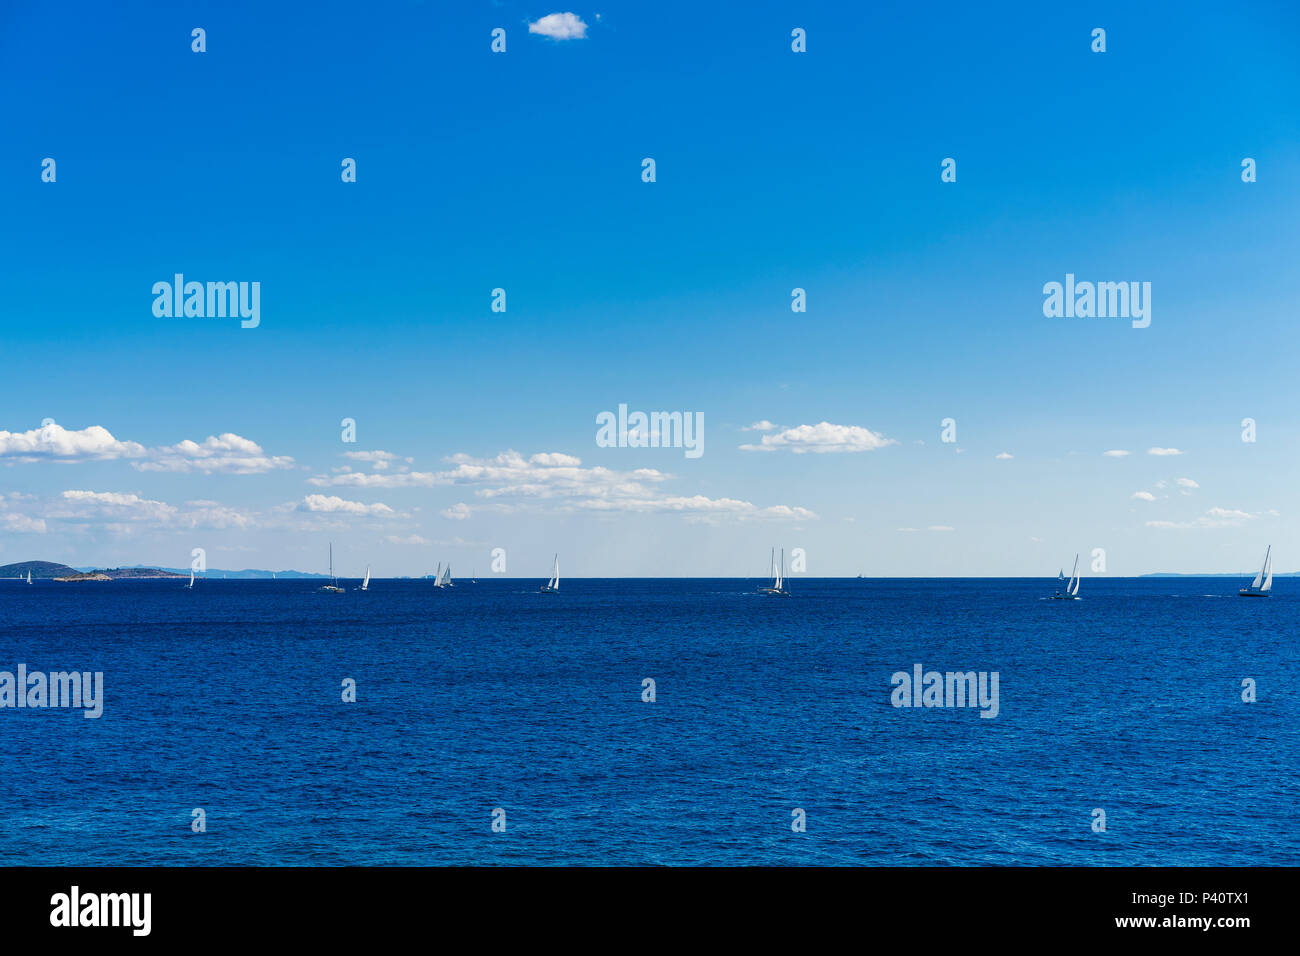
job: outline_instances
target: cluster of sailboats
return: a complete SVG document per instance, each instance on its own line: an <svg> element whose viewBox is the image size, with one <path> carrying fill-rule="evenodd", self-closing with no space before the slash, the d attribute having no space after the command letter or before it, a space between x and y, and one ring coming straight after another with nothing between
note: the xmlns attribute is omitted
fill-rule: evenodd
<svg viewBox="0 0 1300 956"><path fill-rule="evenodd" d="M1271 546L1269 544L1262 566L1250 585L1237 591L1239 596L1248 597L1267 597L1271 592L1273 577L1271 565ZM1057 581L1064 586L1063 590L1060 585L1052 596L1052 600L1078 600L1080 581L1078 574L1078 556L1077 553L1070 578L1066 580L1062 568Z"/></svg>
<svg viewBox="0 0 1300 956"><path fill-rule="evenodd" d="M780 549L780 561L777 560L777 549L773 547L770 560L771 585L758 588L758 594L789 597L791 593L787 586L785 572L784 548ZM1250 585L1239 590L1239 597L1268 597L1272 590L1271 544L1267 549L1262 566ZM1078 600L1080 587L1078 568L1079 555L1076 555L1071 574L1067 579L1062 568L1058 576L1058 586L1051 600ZM560 572L557 552L554 558L552 571L547 583L539 589L539 593L559 593ZM442 589L455 587L452 580L450 563L444 568L439 561L433 587ZM322 586L320 590L327 593L345 593L346 589L338 584L338 580L334 573L331 543L329 553L330 584ZM370 580L370 567L367 566L362 585L355 590L368 591ZM187 589L194 588L195 575L192 569ZM26 581L31 584L31 574L29 569ZM470 583L477 583L473 575Z"/></svg>

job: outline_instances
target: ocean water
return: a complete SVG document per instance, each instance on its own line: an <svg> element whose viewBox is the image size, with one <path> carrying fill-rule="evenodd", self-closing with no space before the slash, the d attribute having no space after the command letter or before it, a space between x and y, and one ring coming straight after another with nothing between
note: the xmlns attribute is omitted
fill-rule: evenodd
<svg viewBox="0 0 1300 956"><path fill-rule="evenodd" d="M105 711L93 721L72 710L0 709L0 863L133 865L696 864L931 865L1300 864L1300 706L1300 580L1279 578L1270 599L1238 599L1236 578L1084 579L1080 602L1047 601L1055 582L1043 580L794 580L789 600L755 595L759 580L565 580L559 595L536 594L540 581L483 580L441 592L425 581L374 580L369 593L319 594L315 582L204 580L192 592L171 581L74 584L0 582L0 669L103 671ZM999 715L988 720L975 708L893 708L891 674L924 669L999 672ZM1241 701L1243 677L1257 681L1257 703ZM207 832L191 832L192 809L205 809ZM356 680L357 702L342 702L343 679ZM1106 811L1106 832L1092 832L1094 807ZM642 702L643 678L655 680L656 702ZM791 830L794 809L805 811L806 833ZM492 832L493 809L505 810L505 832Z"/></svg>

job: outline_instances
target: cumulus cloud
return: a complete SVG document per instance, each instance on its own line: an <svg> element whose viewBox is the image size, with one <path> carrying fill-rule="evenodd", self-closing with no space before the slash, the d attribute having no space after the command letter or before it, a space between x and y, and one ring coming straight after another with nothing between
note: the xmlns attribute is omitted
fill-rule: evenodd
<svg viewBox="0 0 1300 956"><path fill-rule="evenodd" d="M338 513L352 515L375 516L391 516L395 514L392 508L382 503L368 504L325 495L316 494L306 496L299 509L310 512L334 514Z"/></svg>
<svg viewBox="0 0 1300 956"><path fill-rule="evenodd" d="M1153 447L1148 449L1147 454L1157 456L1174 456L1183 455L1182 451L1176 448Z"/></svg>
<svg viewBox="0 0 1300 956"><path fill-rule="evenodd" d="M148 460L132 463L141 471L223 473L232 474L256 474L278 469L291 468L295 462L289 456L267 456L261 447L254 442L232 433L224 433L219 436L210 436L201 443L187 440L172 446L153 450Z"/></svg>
<svg viewBox="0 0 1300 956"><path fill-rule="evenodd" d="M1103 456L1118 458L1127 456L1131 453L1127 450L1113 449L1104 452Z"/></svg>
<svg viewBox="0 0 1300 956"><path fill-rule="evenodd" d="M837 425L824 421L815 425L802 425L762 436L760 444L747 444L739 446L744 451L775 451L781 449L788 449L797 454L808 453L826 453L870 451L896 444L896 440L890 439L859 426Z"/></svg>
<svg viewBox="0 0 1300 956"><path fill-rule="evenodd" d="M509 449L487 459L459 453L444 459L452 467L436 472L376 473L349 472L311 477L309 483L319 486L376 488L451 486L472 489L474 495L491 503L471 506L462 502L441 510L442 517L460 521L483 509L501 511L522 509L523 505L508 499L519 499L523 502L554 502L560 510L614 512L675 513L693 517L784 518L815 518L809 509L782 505L763 507L736 499L669 495L661 486L672 476L650 467L619 471L603 467L586 467L577 456L554 452L525 455Z"/></svg>
<svg viewBox="0 0 1300 956"><path fill-rule="evenodd" d="M408 471L386 472L357 472L347 470L330 476L318 475L307 480L309 484L320 487L391 488L430 487L439 483L437 474Z"/></svg>
<svg viewBox="0 0 1300 956"><path fill-rule="evenodd" d="M106 429L100 426L92 426L79 430L68 430L51 422L39 428L23 432L0 431L0 458L8 457L27 462L45 460L68 462L143 457L148 450L140 443L118 440Z"/></svg>
<svg viewBox="0 0 1300 956"><path fill-rule="evenodd" d="M1188 489L1195 489L1200 487L1197 482L1189 478L1176 478L1176 482L1181 488Z"/></svg>
<svg viewBox="0 0 1300 956"><path fill-rule="evenodd" d="M1000 460L1011 460L1014 456L1006 452L1002 452L995 456L995 459Z"/></svg>
<svg viewBox="0 0 1300 956"><path fill-rule="evenodd" d="M201 443L186 440L172 446L148 448L138 442L117 440L107 429L94 425L80 430L68 430L54 422L19 434L0 430L0 458L10 458L20 462L51 461L66 463L130 458L132 466L141 471L188 472L252 474L293 466L293 459L285 456L268 456L256 443L232 433L209 437Z"/></svg>
<svg viewBox="0 0 1300 956"><path fill-rule="evenodd" d="M1132 498L1150 502L1156 500L1156 496L1150 492L1144 491L1138 491L1131 496Z"/></svg>
<svg viewBox="0 0 1300 956"><path fill-rule="evenodd" d="M575 14L568 12L562 13L552 13L542 17L528 25L529 32L557 40L581 39L586 37L587 25Z"/></svg>
<svg viewBox="0 0 1300 956"><path fill-rule="evenodd" d="M767 420L761 420L748 426L743 426L741 431L755 431L766 432L776 430L779 426Z"/></svg>

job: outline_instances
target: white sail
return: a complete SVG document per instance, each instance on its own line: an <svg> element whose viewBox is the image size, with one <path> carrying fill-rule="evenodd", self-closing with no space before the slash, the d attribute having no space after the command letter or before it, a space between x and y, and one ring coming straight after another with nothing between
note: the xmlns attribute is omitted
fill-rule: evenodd
<svg viewBox="0 0 1300 956"><path fill-rule="evenodd" d="M441 562L439 562L436 569L434 587L441 587L442 575L442 569Z"/></svg>
<svg viewBox="0 0 1300 956"><path fill-rule="evenodd" d="M1073 595L1077 595L1079 586L1078 573L1077 575L1078 563L1078 554L1076 558L1072 572L1071 581L1066 593Z"/></svg>
<svg viewBox="0 0 1300 956"><path fill-rule="evenodd" d="M1250 586L1250 588L1257 590L1264 590L1271 587L1271 571L1270 567L1271 549L1271 544L1266 550L1266 555L1260 570L1255 577ZM1266 587L1263 583L1266 576L1268 577L1269 583Z"/></svg>
<svg viewBox="0 0 1300 956"><path fill-rule="evenodd" d="M452 570L449 563L444 574L444 586L452 586L450 576Z"/></svg>
<svg viewBox="0 0 1300 956"><path fill-rule="evenodd" d="M548 586L558 591L559 580L559 576L558 553L556 553L554 560L552 578Z"/></svg>
<svg viewBox="0 0 1300 956"><path fill-rule="evenodd" d="M26 583L31 584L32 582L31 572L29 568L27 574Z"/></svg>
<svg viewBox="0 0 1300 956"><path fill-rule="evenodd" d="M195 577L195 573L193 569L191 571L191 576L190 581L188 587L192 589L194 585Z"/></svg>
<svg viewBox="0 0 1300 956"><path fill-rule="evenodd" d="M370 568L368 565L367 567L361 590L368 590L368 586L370 578Z"/></svg>
<svg viewBox="0 0 1300 956"><path fill-rule="evenodd" d="M777 591L781 590L783 586L784 570L784 550L782 547L781 552L781 558L774 586Z"/></svg>

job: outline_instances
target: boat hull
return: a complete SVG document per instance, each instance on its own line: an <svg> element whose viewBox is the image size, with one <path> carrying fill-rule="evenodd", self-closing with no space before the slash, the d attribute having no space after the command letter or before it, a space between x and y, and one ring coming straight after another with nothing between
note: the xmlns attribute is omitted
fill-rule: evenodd
<svg viewBox="0 0 1300 956"><path fill-rule="evenodd" d="M1268 597L1271 593L1267 591L1257 591L1246 589L1240 589L1238 595L1244 597Z"/></svg>

